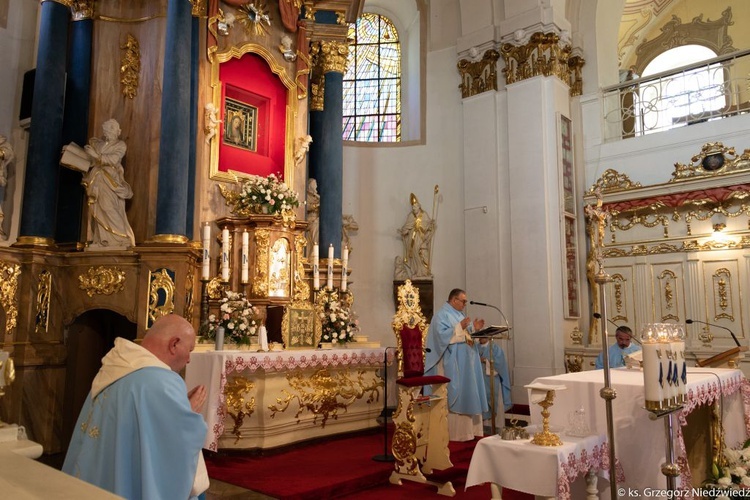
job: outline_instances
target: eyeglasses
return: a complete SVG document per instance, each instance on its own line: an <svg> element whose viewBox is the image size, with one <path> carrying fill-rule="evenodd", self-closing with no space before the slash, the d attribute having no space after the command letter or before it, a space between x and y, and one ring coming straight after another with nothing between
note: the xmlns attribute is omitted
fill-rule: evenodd
<svg viewBox="0 0 750 500"><path fill-rule="evenodd" d="M456 298L455 300L457 300L459 302L463 303L464 305L469 301L466 299L460 299Z"/></svg>

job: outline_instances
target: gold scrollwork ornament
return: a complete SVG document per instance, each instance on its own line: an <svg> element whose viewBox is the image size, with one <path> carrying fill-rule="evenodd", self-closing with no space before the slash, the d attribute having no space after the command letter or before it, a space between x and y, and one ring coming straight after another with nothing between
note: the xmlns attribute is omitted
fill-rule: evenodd
<svg viewBox="0 0 750 500"><path fill-rule="evenodd" d="M18 289L18 279L20 275L20 265L6 262L0 261L0 301L6 316L5 334L7 335L14 330L17 324L18 308L18 299L17 295Z"/></svg>
<svg viewBox="0 0 750 500"><path fill-rule="evenodd" d="M148 319L151 324L161 317L173 313L175 308L174 304L175 286L174 281L166 269L162 269L155 273L149 272L149 289Z"/></svg>
<svg viewBox="0 0 750 500"><path fill-rule="evenodd" d="M106 295L110 295L123 290L126 277L125 273L122 269L115 267L98 266L97 268L91 267L85 273L78 276L79 288L85 291L90 298L95 294Z"/></svg>
<svg viewBox="0 0 750 500"><path fill-rule="evenodd" d="M235 445L242 437L241 428L244 422L245 417L251 417L255 410L255 397L245 398L245 394L249 393L255 388L255 384L251 381L243 377L236 377L232 381L227 383L224 390L227 412L234 421L234 426L231 433L236 436Z"/></svg>

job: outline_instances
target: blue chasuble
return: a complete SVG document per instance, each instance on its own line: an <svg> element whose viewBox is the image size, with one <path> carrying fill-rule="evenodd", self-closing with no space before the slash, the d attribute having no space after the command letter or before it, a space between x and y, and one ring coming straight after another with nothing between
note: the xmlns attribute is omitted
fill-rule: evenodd
<svg viewBox="0 0 750 500"><path fill-rule="evenodd" d="M632 343L625 349L620 348L616 342L608 348L608 359L610 368L616 368L625 366L624 356L641 350L640 346L634 343ZM603 356L600 352L595 362L595 369L603 369Z"/></svg>
<svg viewBox="0 0 750 500"><path fill-rule="evenodd" d="M76 425L63 467L64 472L126 498L152 500L164 499L185 500L189 498L207 428L201 415L192 411L183 379L176 373L160 367L145 367L132 372L106 387L93 398L89 392Z"/></svg>
<svg viewBox="0 0 750 500"><path fill-rule="evenodd" d="M431 350L426 353L425 368L425 375L438 375L438 364L442 361L444 375L451 380L448 386L448 404L450 412L470 415L478 415L488 411L488 405L484 387L484 382L482 368L477 351L463 341L450 345L455 326L463 320L464 316L462 312L457 311L447 301L433 317L428 331L427 347ZM473 329L473 324L466 328L470 333Z"/></svg>

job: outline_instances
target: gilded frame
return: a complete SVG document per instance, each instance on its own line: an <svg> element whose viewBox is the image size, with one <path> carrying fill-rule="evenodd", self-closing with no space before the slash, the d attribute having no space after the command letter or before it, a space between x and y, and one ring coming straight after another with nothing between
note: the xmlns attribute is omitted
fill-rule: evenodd
<svg viewBox="0 0 750 500"><path fill-rule="evenodd" d="M282 335L286 349L316 349L322 336L322 326L315 309L312 304L291 304L285 308L282 320Z"/></svg>
<svg viewBox="0 0 750 500"><path fill-rule="evenodd" d="M280 66L268 49L255 43L248 43L238 47L231 47L226 51L214 54L211 63L211 80L212 94L211 101L216 109L221 109L221 82L219 78L220 64L234 58L238 59L248 53L257 54L267 62L272 72L278 76L286 89L286 121L284 135L285 144L284 151L284 183L290 187L294 185L294 166L293 155L294 135L297 107L297 87L293 79L289 77L284 67ZM219 170L219 143L222 137L218 137L210 142L210 160L209 179L219 181L234 182L239 178L249 178L249 174L232 170L225 172Z"/></svg>

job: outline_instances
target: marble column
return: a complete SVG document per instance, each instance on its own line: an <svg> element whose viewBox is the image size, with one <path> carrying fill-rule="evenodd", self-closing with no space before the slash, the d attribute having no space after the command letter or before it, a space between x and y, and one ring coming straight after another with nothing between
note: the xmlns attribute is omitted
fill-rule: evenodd
<svg viewBox="0 0 750 500"><path fill-rule="evenodd" d="M62 145L74 142L82 146L88 142L89 108L91 81L91 71L93 16L93 2L82 2L73 7L73 22L70 28L69 52L62 138ZM58 244L74 244L80 240L83 209L84 189L81 183L81 174L66 168L61 168L58 189L57 217L55 239Z"/></svg>
<svg viewBox="0 0 750 500"><path fill-rule="evenodd" d="M187 0L168 0L162 100L156 223L153 241L167 243L184 243L188 240L186 227L188 206L190 146L191 140L190 135L192 74L191 69L192 38L191 3Z"/></svg>
<svg viewBox="0 0 750 500"><path fill-rule="evenodd" d="M27 246L32 245L53 246L57 209L57 188L60 168L59 163L62 138L66 64L66 50L68 45L69 9L61 3L54 1L44 1L41 6L39 39L31 118L31 123L23 195L23 204L17 246Z"/></svg>
<svg viewBox="0 0 750 500"><path fill-rule="evenodd" d="M320 198L319 227L319 243L322 248L327 248L329 244L333 244L335 257L341 256L342 225L343 145L342 127L343 105L343 76L347 62L348 46L347 42L321 41L319 45L319 61L324 76L323 111L311 111L311 134L313 141L310 151L310 167L317 181Z"/></svg>
<svg viewBox="0 0 750 500"><path fill-rule="evenodd" d="M196 140L198 132L198 107L197 109L199 77L198 73L199 65L200 39L200 17L202 13L205 17L205 12L200 11L200 1L193 5L192 15L191 40L191 60L190 81L191 85L190 100L190 139L188 169L188 184L185 228L186 230L185 234L189 239L193 239L194 233L194 216L195 194L196 172L196 153L197 149Z"/></svg>

